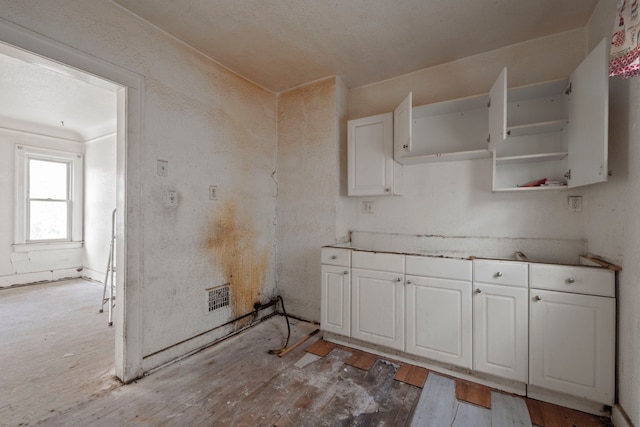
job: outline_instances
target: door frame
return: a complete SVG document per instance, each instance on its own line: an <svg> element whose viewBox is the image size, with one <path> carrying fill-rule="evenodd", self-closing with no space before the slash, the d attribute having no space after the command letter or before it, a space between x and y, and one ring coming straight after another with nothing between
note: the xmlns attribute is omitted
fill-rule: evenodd
<svg viewBox="0 0 640 427"><path fill-rule="evenodd" d="M143 134L144 77L135 73L0 18L0 42L41 57L46 65L84 81L115 91L117 95L117 160L116 197L117 201L116 232L116 263L118 270L116 285L117 303L115 307L115 374L121 381L128 383L142 376L142 287L143 283L142 254L143 243L141 197L141 157Z"/></svg>

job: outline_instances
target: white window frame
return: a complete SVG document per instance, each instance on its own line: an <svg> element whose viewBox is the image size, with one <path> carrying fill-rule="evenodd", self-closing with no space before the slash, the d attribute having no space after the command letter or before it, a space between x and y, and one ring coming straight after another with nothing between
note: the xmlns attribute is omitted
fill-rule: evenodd
<svg viewBox="0 0 640 427"><path fill-rule="evenodd" d="M49 248L53 246L66 247L77 247L82 243L83 235L83 155L79 153L74 153L28 146L17 144L15 148L15 181L16 185L15 202L15 221L14 250L18 251L26 249ZM68 239L64 240L38 241L28 241L28 190L27 186L28 180L28 163L29 159L64 162L69 164L69 189L70 203L69 210L70 214Z"/></svg>

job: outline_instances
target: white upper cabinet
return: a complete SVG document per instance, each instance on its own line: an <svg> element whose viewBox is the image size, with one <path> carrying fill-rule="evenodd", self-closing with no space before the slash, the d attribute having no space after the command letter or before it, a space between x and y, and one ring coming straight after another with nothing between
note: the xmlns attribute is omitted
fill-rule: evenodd
<svg viewBox="0 0 640 427"><path fill-rule="evenodd" d="M489 134L487 140L489 146L489 150L495 150L496 146L503 143L506 138L507 115L506 111L507 99L507 68L505 67L492 87L489 94Z"/></svg>
<svg viewBox="0 0 640 427"><path fill-rule="evenodd" d="M608 174L608 67L608 45L605 38L595 49L578 67L571 76L569 89L568 146L569 153L568 162L570 174L568 181L569 188L606 181Z"/></svg>
<svg viewBox="0 0 640 427"><path fill-rule="evenodd" d="M507 90L507 70L503 70L491 90L489 108L489 148L493 153L493 191L531 190L571 188L607 180L608 119L608 73L607 42L605 38L571 75L569 80L552 81ZM538 186L541 181L546 181L546 185Z"/></svg>
<svg viewBox="0 0 640 427"><path fill-rule="evenodd" d="M412 94L410 91L407 96L398 106L394 111L394 158L398 159L412 153Z"/></svg>
<svg viewBox="0 0 640 427"><path fill-rule="evenodd" d="M348 121L348 196L367 196L399 194L399 165L396 165L393 159L393 112L384 114Z"/></svg>

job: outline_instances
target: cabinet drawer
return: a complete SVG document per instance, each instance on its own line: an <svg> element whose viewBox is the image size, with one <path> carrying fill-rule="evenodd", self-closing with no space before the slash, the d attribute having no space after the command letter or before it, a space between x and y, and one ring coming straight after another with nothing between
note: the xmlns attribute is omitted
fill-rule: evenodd
<svg viewBox="0 0 640 427"><path fill-rule="evenodd" d="M321 250L321 263L324 264L340 266L349 267L351 266L351 249L347 249L327 247L323 247Z"/></svg>
<svg viewBox="0 0 640 427"><path fill-rule="evenodd" d="M467 281L472 281L472 263L470 260L443 258L420 256L405 256L405 274L409 275L449 279Z"/></svg>
<svg viewBox="0 0 640 427"><path fill-rule="evenodd" d="M352 256L352 267L361 269L376 270L404 274L404 255L396 254L359 251L353 251Z"/></svg>
<svg viewBox="0 0 640 427"><path fill-rule="evenodd" d="M507 261L491 260L473 260L473 281L476 282L528 287L528 267L527 263Z"/></svg>
<svg viewBox="0 0 640 427"><path fill-rule="evenodd" d="M615 272L609 269L560 265L538 264L530 264L530 287L541 289L557 290L567 292L611 297L615 296Z"/></svg>

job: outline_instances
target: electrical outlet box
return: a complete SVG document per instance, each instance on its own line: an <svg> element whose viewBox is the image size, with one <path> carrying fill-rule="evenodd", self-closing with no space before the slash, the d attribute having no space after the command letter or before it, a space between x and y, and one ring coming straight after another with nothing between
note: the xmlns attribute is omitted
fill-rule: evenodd
<svg viewBox="0 0 640 427"><path fill-rule="evenodd" d="M362 213L369 214L373 214L375 205L374 206L374 201L363 201L362 204Z"/></svg>
<svg viewBox="0 0 640 427"><path fill-rule="evenodd" d="M582 206L582 197L580 196L569 196L568 199L568 204L569 212L581 212Z"/></svg>
<svg viewBox="0 0 640 427"><path fill-rule="evenodd" d="M167 190L166 197L166 203L167 207L176 207L178 203L178 199L177 192L176 190Z"/></svg>
<svg viewBox="0 0 640 427"><path fill-rule="evenodd" d="M157 175L163 177L167 177L168 175L168 161L162 160L158 160L157 163Z"/></svg>
<svg viewBox="0 0 640 427"><path fill-rule="evenodd" d="M209 199L212 200L216 200L217 198L217 186L213 185L210 185L209 188Z"/></svg>

